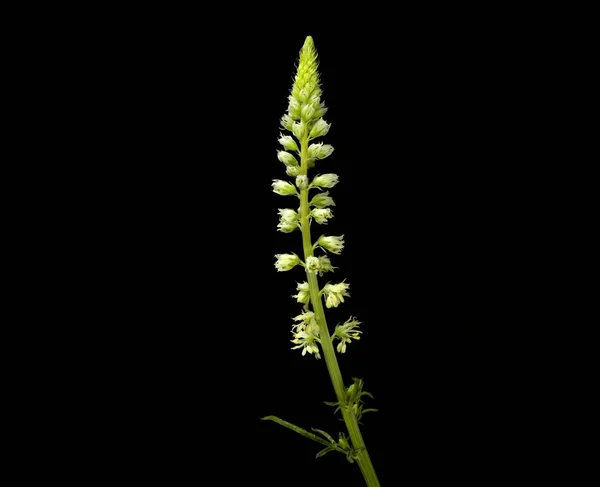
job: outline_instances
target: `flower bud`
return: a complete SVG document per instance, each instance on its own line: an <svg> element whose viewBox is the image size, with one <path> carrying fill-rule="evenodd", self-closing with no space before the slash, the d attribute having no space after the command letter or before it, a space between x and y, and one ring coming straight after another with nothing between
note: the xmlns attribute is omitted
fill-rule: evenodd
<svg viewBox="0 0 600 487"><path fill-rule="evenodd" d="M323 192L315 195L310 202L310 205L314 206L318 208L323 208L329 206L335 206L333 199L329 196L329 192Z"/></svg>
<svg viewBox="0 0 600 487"><path fill-rule="evenodd" d="M296 188L290 183L286 181L280 180L273 180L272 186L274 192L280 195L293 195L297 194Z"/></svg>
<svg viewBox="0 0 600 487"><path fill-rule="evenodd" d="M298 166L289 166L287 167L286 168L286 174L290 176L295 177L299 175L300 171L300 167Z"/></svg>
<svg viewBox="0 0 600 487"><path fill-rule="evenodd" d="M298 91L298 95L297 97L299 100L300 101L304 103L309 99L310 91L311 90L307 89L311 87L305 87Z"/></svg>
<svg viewBox="0 0 600 487"><path fill-rule="evenodd" d="M297 285L298 294L291 296L295 298L296 298L298 303L308 304L310 300L310 297L309 286L308 282L302 282Z"/></svg>
<svg viewBox="0 0 600 487"><path fill-rule="evenodd" d="M300 190L307 189L308 187L308 177L305 175L298 175L296 178L296 185Z"/></svg>
<svg viewBox="0 0 600 487"><path fill-rule="evenodd" d="M314 178L311 184L311 187L331 188L336 185L339 181L339 176L332 173L327 174L319 175Z"/></svg>
<svg viewBox="0 0 600 487"><path fill-rule="evenodd" d="M295 254L276 254L275 256L277 259L275 266L278 272L285 271L289 271L301 262L300 258Z"/></svg>
<svg viewBox="0 0 600 487"><path fill-rule="evenodd" d="M298 140L302 139L306 131L306 125L303 120L299 122L294 122L292 126L292 130L293 134Z"/></svg>
<svg viewBox="0 0 600 487"><path fill-rule="evenodd" d="M280 139L279 137L278 142L287 150L289 150L299 152L299 148L294 140L291 136L287 135L280 134Z"/></svg>
<svg viewBox="0 0 600 487"><path fill-rule="evenodd" d="M289 98L288 112L291 118L295 120L299 120L301 116L301 109L299 101L297 99L290 95Z"/></svg>
<svg viewBox="0 0 600 487"><path fill-rule="evenodd" d="M327 157L332 153L334 149L332 145L320 143L316 143L310 145L308 149L308 157L316 159L323 159Z"/></svg>
<svg viewBox="0 0 600 487"><path fill-rule="evenodd" d="M332 219L333 215L331 210L327 208L323 209L317 208L312 210L310 214L315 220L318 224L327 224L328 219Z"/></svg>
<svg viewBox="0 0 600 487"><path fill-rule="evenodd" d="M321 102L319 108L318 107L315 111L314 117L316 118L320 118L324 116L327 113L328 109L325 105L324 102Z"/></svg>
<svg viewBox="0 0 600 487"><path fill-rule="evenodd" d="M323 136L327 134L330 128L331 124L328 124L323 118L319 118L314 124L311 129L309 134L310 138L315 138Z"/></svg>
<svg viewBox="0 0 600 487"><path fill-rule="evenodd" d="M344 247L344 241L343 236L330 236L322 235L316 242L315 246L319 246L324 249L332 253L339 255L342 251Z"/></svg>
<svg viewBox="0 0 600 487"><path fill-rule="evenodd" d="M277 156L279 160L287 166L297 166L299 165L297 160L291 153L284 151L277 151Z"/></svg>
<svg viewBox="0 0 600 487"><path fill-rule="evenodd" d="M312 120L315 110L311 104L306 104L302 107L301 112L301 117L305 122L309 122Z"/></svg>
<svg viewBox="0 0 600 487"><path fill-rule="evenodd" d="M290 233L298 228L298 215L296 211L292 209L279 209L280 221L277 226L279 231L286 233Z"/></svg>
<svg viewBox="0 0 600 487"><path fill-rule="evenodd" d="M282 127L283 128L289 131L292 131L292 129L294 122L290 116L287 113L282 116L280 123Z"/></svg>
<svg viewBox="0 0 600 487"><path fill-rule="evenodd" d="M342 449L346 450L350 450L350 445L348 441L344 435L343 437L343 433L340 433L338 443Z"/></svg>

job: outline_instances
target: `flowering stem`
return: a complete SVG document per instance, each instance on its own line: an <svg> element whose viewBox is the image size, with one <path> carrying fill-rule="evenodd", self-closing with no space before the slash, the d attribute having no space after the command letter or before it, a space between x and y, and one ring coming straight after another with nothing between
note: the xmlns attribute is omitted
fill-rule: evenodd
<svg viewBox="0 0 600 487"><path fill-rule="evenodd" d="M311 302L316 320L319 326L319 338L325 361L338 401L342 404L345 398L345 387L328 329L316 273L306 270ZM343 416L354 450L358 450L357 461L368 487L379 487L380 485L360 431L358 423L353 408L341 408ZM308 189L300 189L300 218L305 262L308 257L313 256L313 247L310 230ZM301 160L300 175L306 175L308 168L308 135L304 134L301 140Z"/></svg>

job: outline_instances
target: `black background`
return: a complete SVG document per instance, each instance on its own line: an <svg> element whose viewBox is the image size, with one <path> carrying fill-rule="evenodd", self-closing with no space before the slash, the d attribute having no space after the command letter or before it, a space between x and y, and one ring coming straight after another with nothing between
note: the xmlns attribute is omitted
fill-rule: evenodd
<svg viewBox="0 0 600 487"><path fill-rule="evenodd" d="M299 50L306 35L312 35L320 56L323 94L332 128L324 141L336 147L332 156L318 165L318 171L339 173L341 183L331 191L337 205L325 233L346 235L346 250L333 258L337 278L351 282L351 299L328 314L331 326L353 314L363 322L363 337L338 358L346 382L362 376L379 412L365 416L364 436L382 484L452 479L467 483L508 476L531 459L532 420L525 402L533 385L522 373L521 324L530 318L538 249L532 238L540 208L529 189L541 183L530 153L539 134L532 113L543 109L544 87L536 68L546 49L544 38L510 15L408 14L386 22L342 22L294 28L291 21L266 28L249 22L238 25L204 15L201 28L184 14L137 13L81 23L64 37L64 47L48 48L56 57L49 71L69 101L65 134L72 142L65 157L86 162L64 174L72 182L67 203L78 225L67 252L80 257L74 279L75 315L89 323L80 339L81 360L95 362L79 383L83 411L82 438L102 445L91 455L99 475L124 466L140 475L171 480L219 475L211 485L325 485L334 479L346 485L363 485L358 468L336 453L314 460L318 445L259 417L274 414L304 427L340 431L342 425L322 401L334 399L324 362L290 349L291 319L300 309L291 297L302 270L276 273L273 254L300 250L299 234L277 233L277 210L295 203L271 192L271 180L286 177L276 155L280 116L285 112Z"/></svg>

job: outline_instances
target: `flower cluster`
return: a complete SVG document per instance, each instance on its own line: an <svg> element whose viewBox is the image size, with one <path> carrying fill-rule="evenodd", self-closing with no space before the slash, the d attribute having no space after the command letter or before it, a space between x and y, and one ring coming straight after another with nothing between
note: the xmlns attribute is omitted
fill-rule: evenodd
<svg viewBox="0 0 600 487"><path fill-rule="evenodd" d="M336 307L340 304L344 302L344 297L349 297L348 288L349 288L349 284L342 282L337 284L333 284L327 283L320 292L326 297L326 304L327 308Z"/></svg>
<svg viewBox="0 0 600 487"><path fill-rule="evenodd" d="M337 351L340 353L345 353L348 343L350 343L352 339L359 340L360 336L359 335L363 332L357 328L362 323L351 316L343 325L337 325L334 333L331 338L340 340L337 346Z"/></svg>
<svg viewBox="0 0 600 487"><path fill-rule="evenodd" d="M305 266L308 271L316 273L321 276L326 272L331 272L336 268L332 266L330 259L326 256L309 256L306 260Z"/></svg>
<svg viewBox="0 0 600 487"><path fill-rule="evenodd" d="M297 322L292 327L292 332L294 337L292 341L296 346L292 347L292 349L302 348L302 355L304 356L307 352L310 354L314 354L317 359L320 359L320 352L317 343L320 342L319 337L319 327L312 311L308 311L293 318L293 320Z"/></svg>
<svg viewBox="0 0 600 487"><path fill-rule="evenodd" d="M296 209L279 209L278 231L290 233L299 228L304 232L305 226L313 221L321 225L327 224L334 216L331 207L336 206L328 190L339 182L339 176L332 173L318 174L310 180L307 173L318 161L329 157L335 149L330 145L313 140L328 134L331 125L323 119L327 109L321 99L322 94L316 52L312 39L308 37L301 51L297 71L288 101L287 111L281 120L281 128L289 133L280 133L278 141L283 149L277 151L277 158L284 166L290 181L273 180L272 185L274 193L285 196L294 195L300 199L300 207ZM275 265L277 271L288 271L299 265L304 267L310 279L312 274L319 276L335 270L328 255L312 255L316 251L340 255L345 246L344 236L321 235L312 246L312 250L304 248L305 260L293 253L277 254ZM319 358L319 328L312 311L308 311L311 303L309 282L297 283L297 294L293 295L296 301L304 305L305 313L294 318L295 324L293 328L295 348L302 348L303 354L310 353ZM324 298L327 308L338 307L349 294L349 284L343 282L335 284L327 283L318 294ZM334 337L340 340L338 351L346 351L346 345L352 338L358 339L357 321L352 319L337 328ZM311 199L308 195L311 190L316 193Z"/></svg>

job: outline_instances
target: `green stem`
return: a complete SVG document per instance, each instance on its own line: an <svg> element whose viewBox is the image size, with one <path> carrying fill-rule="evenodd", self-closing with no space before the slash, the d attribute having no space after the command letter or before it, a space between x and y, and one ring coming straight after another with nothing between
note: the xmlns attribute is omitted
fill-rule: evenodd
<svg viewBox="0 0 600 487"><path fill-rule="evenodd" d="M327 325L318 280L316 274L307 270L307 278L312 306L320 331L320 341L325 361L338 401L343 402L345 397L345 388L343 380ZM362 449L356 459L368 487L381 487L362 437L353 408L341 408L344 419L354 450ZM310 229L308 189L301 189L300 194L300 218L305 262L308 257L313 256L313 247ZM307 175L308 136L305 134L301 142L301 175Z"/></svg>

